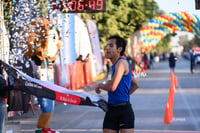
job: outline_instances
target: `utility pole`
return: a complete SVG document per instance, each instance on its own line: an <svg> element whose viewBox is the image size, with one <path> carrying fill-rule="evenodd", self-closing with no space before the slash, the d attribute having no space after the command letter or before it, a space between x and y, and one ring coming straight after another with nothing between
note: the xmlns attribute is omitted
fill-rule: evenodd
<svg viewBox="0 0 200 133"><path fill-rule="evenodd" d="M0 59L3 60L3 48L4 44L3 37L3 3L4 2L0 1Z"/></svg>
<svg viewBox="0 0 200 133"><path fill-rule="evenodd" d="M195 0L195 7L198 11L200 8L200 0Z"/></svg>
<svg viewBox="0 0 200 133"><path fill-rule="evenodd" d="M9 52L9 42L8 35L5 25L4 16L4 12L3 1L0 1L0 59L5 62L8 62Z"/></svg>

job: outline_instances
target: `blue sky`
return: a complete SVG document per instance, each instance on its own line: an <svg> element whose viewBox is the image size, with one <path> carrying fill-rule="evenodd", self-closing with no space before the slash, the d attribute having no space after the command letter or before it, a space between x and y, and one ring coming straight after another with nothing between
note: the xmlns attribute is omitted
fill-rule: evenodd
<svg viewBox="0 0 200 133"><path fill-rule="evenodd" d="M192 14L197 14L195 15L200 16L200 10L196 10L195 7L195 0L153 0L156 1L158 4L160 9L164 10L166 13L173 12L185 11L188 12ZM178 37L180 35L188 34L190 40L192 37L193 39L193 35L190 33L182 32L178 32L178 36L172 38L172 39L173 42L177 42L179 40Z"/></svg>
<svg viewBox="0 0 200 133"><path fill-rule="evenodd" d="M166 13L171 12L186 11L190 13L195 14L199 16L200 16L200 10L196 10L195 7L195 0L155 0L158 4L161 10L162 8L165 12L166 10Z"/></svg>

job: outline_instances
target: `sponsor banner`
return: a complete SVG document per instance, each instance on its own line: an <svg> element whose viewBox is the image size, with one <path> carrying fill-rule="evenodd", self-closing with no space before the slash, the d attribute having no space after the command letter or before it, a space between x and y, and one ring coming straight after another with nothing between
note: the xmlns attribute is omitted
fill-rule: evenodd
<svg viewBox="0 0 200 133"><path fill-rule="evenodd" d="M95 63L96 63L94 59L94 55L93 55L91 43L88 30L86 25L82 19L78 16L76 14L75 19L75 42L76 52L77 58L80 54L81 55L83 56L83 60L85 60L88 54L89 56L89 58L91 62L92 77L95 77L96 75Z"/></svg>
<svg viewBox="0 0 200 133"><path fill-rule="evenodd" d="M55 66L54 67L56 71L55 75L54 79L55 77L56 84L64 87L64 86L66 87L69 81L68 80L66 77L66 70L65 65L64 61L65 63L64 51L66 43L67 42L64 42L60 49L59 50L59 56L58 54L57 58L55 62ZM50 20L51 24L57 28L58 28L58 29L61 33L62 42L65 41L64 36L64 33L65 29L62 29L63 18L63 14L58 10L55 10L51 12L50 16Z"/></svg>
<svg viewBox="0 0 200 133"><path fill-rule="evenodd" d="M70 64L76 61L76 57L75 40L75 23L74 25L75 18L75 14L65 14L63 15L62 24L62 40L64 47L63 58L64 56L64 63L66 64Z"/></svg>
<svg viewBox="0 0 200 133"><path fill-rule="evenodd" d="M101 53L100 44L98 30L95 22L91 20L87 19L89 20L86 21L88 29L91 42L92 49L94 57L95 63L96 73L99 74L103 72L103 65Z"/></svg>

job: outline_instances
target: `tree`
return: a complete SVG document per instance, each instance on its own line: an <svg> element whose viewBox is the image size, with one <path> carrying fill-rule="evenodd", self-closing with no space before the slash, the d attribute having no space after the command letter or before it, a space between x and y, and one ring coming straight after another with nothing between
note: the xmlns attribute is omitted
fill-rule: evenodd
<svg viewBox="0 0 200 133"><path fill-rule="evenodd" d="M186 40L185 43L184 47L184 51L189 51L189 49L192 49L194 47L200 47L200 38L196 36L190 41ZM188 46L188 44L189 44L189 45Z"/></svg>
<svg viewBox="0 0 200 133"><path fill-rule="evenodd" d="M156 46L155 49L157 52L158 53L160 54L169 52L171 50L170 41L171 35L168 35L166 36L160 41L159 42Z"/></svg>
<svg viewBox="0 0 200 133"><path fill-rule="evenodd" d="M86 19L88 18L92 19L96 22L98 27L101 44L102 49L105 45L107 38L112 35L117 34L121 36L126 39L130 38L131 35L137 30L146 22L156 16L162 13L163 13L159 8L157 4L154 0L106 0L106 4L107 8L106 12L100 13L83 13L81 14L82 18ZM47 0L38 0L37 3L38 6L41 7L39 13L40 11L40 16L46 17L48 14L47 8L43 8L47 6ZM5 13L8 21L9 23L10 14L11 12L12 2L9 2L9 10ZM6 2L5 3L10 0L4 0Z"/></svg>
<svg viewBox="0 0 200 133"><path fill-rule="evenodd" d="M156 2L152 0L118 0L120 1L112 0L107 0L106 3L107 8L106 12L100 13L91 13L81 14L82 18L87 19L89 18L94 20L97 24L102 48L104 47L107 39L110 35L118 34L119 35L126 39L130 38L131 35L143 25L146 21L162 12L158 10L158 6Z"/></svg>
<svg viewBox="0 0 200 133"><path fill-rule="evenodd" d="M12 5L12 1L10 0L3 0L2 3L3 1L3 6L4 10L3 8L4 12L4 18L7 29L9 26L8 26L10 21L11 13Z"/></svg>

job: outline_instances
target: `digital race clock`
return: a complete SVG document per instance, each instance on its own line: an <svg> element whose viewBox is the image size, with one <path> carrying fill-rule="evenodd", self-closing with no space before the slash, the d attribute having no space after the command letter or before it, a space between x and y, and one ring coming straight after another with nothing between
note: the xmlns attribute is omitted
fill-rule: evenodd
<svg viewBox="0 0 200 133"><path fill-rule="evenodd" d="M56 10L54 9L58 9L64 13L73 13L90 12L102 12L106 11L106 0L58 0L60 1L56 0L50 0L50 5L51 9Z"/></svg>

